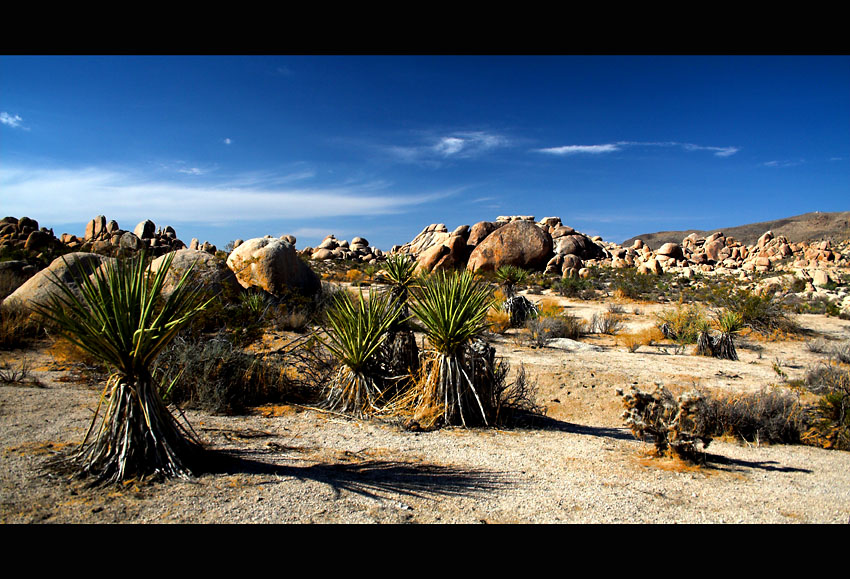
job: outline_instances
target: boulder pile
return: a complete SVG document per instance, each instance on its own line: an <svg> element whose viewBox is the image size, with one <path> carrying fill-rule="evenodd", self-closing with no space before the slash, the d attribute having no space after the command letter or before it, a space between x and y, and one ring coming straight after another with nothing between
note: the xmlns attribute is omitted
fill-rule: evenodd
<svg viewBox="0 0 850 579"><path fill-rule="evenodd" d="M40 228L37 220L27 217L16 218L12 217L4 217L0 222L0 252L7 253L15 253L31 255L39 259L57 253L62 253L64 248L60 240L55 237L52 229Z"/></svg>
<svg viewBox="0 0 850 579"><path fill-rule="evenodd" d="M106 220L105 216L99 215L92 219L87 225L82 238L66 233L62 233L61 240L70 250L98 253L103 255L118 256L125 256L146 249L155 256L160 256L168 252L186 248L185 244L178 238L174 229L170 226L158 229L152 220L145 220L136 225L133 231L123 230L115 220Z"/></svg>
<svg viewBox="0 0 850 579"><path fill-rule="evenodd" d="M322 242L315 248L307 247L298 253L305 258L321 261L330 260L346 260L358 263L375 263L385 258L384 252L378 248L370 245L364 237L355 237L350 240L339 240L332 234L324 238ZM295 238L290 235L281 238L291 238L290 243L294 246Z"/></svg>
<svg viewBox="0 0 850 579"><path fill-rule="evenodd" d="M416 258L420 269L427 271L461 267L474 271L490 271L505 265L515 265L526 269L567 276L586 276L591 265L617 268L634 267L641 274L659 274L672 271L691 278L695 273L765 272L781 269L805 270L804 276L813 280L812 270L826 270L850 265L850 254L837 248L829 241L791 243L782 235L776 236L770 231L765 232L754 245L747 246L720 231L704 238L692 233L679 243L667 243L654 250L638 239L629 248L586 235L564 224L559 217L547 217L537 222L533 216L499 216L495 221L482 221L471 226L463 225L450 232L444 223L428 225L409 243L392 247L392 252L406 253ZM817 274L818 281L828 278L830 274Z"/></svg>

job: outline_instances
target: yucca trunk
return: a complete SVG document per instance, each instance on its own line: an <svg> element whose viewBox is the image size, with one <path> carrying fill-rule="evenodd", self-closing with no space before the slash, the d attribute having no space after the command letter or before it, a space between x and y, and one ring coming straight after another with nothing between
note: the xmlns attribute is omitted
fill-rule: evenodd
<svg viewBox="0 0 850 579"><path fill-rule="evenodd" d="M492 357L475 351L472 347L466 347L453 354L429 352L422 363L419 384L420 395L414 417L423 427L430 427L440 420L447 425L460 425L464 426L491 425L495 413L493 361ZM487 354L492 354L489 347Z"/></svg>
<svg viewBox="0 0 850 579"><path fill-rule="evenodd" d="M736 351L731 333L722 333L717 341L715 349L715 357L728 360L736 361L739 359Z"/></svg>
<svg viewBox="0 0 850 579"><path fill-rule="evenodd" d="M714 357L716 354L716 350L715 341L708 332L702 331L698 335L696 345L696 349L695 354L701 356L707 356Z"/></svg>
<svg viewBox="0 0 850 579"><path fill-rule="evenodd" d="M327 390L326 397L326 402L328 409L344 413L350 413L358 417L366 417L380 409L379 402L383 396L383 390L375 378L361 371L357 371L342 363L337 370Z"/></svg>
<svg viewBox="0 0 850 579"><path fill-rule="evenodd" d="M156 384L147 373L134 378L115 373L108 381L89 431L79 448L62 461L80 476L93 476L93 483L108 483L158 476L188 478L192 473L191 468L200 456L201 445L193 434L180 425L162 401ZM103 414L98 423L98 415L102 410Z"/></svg>

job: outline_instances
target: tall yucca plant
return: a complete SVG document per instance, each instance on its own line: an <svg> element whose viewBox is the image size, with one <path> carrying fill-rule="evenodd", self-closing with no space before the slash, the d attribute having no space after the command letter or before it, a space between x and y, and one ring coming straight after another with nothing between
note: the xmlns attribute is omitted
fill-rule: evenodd
<svg viewBox="0 0 850 579"><path fill-rule="evenodd" d="M146 256L142 254L132 259L107 262L94 271L71 267L79 295L57 277L53 280L60 291L45 302L32 307L55 326L58 333L115 370L109 378L86 436L74 453L59 460L61 465L81 476L93 476L95 482L111 483L155 475L186 478L192 474L190 464L198 455L200 444L191 432L178 423L162 401L158 384L151 374L151 368L157 356L192 318L210 303L201 301L199 288L190 286L187 281L193 268L188 268L171 294L161 298L160 293L173 258L173 253L168 255L156 273L152 273Z"/></svg>
<svg viewBox="0 0 850 579"><path fill-rule="evenodd" d="M327 389L327 404L330 409L365 416L379 409L379 401L383 394L383 381L377 370L375 356L386 336L386 332L399 317L401 310L388 293L369 292L369 298L365 301L362 291L355 301L346 291L336 294L327 313L330 328L323 341L340 363L339 367Z"/></svg>
<svg viewBox="0 0 850 579"><path fill-rule="evenodd" d="M488 380L488 373L469 344L489 326L486 317L491 298L491 289L474 278L469 271L432 274L415 293L416 300L410 305L413 311L424 325L429 344L433 350L426 353L416 387L416 414L434 416L434 409L439 409L445 424L487 424L492 410L492 380Z"/></svg>

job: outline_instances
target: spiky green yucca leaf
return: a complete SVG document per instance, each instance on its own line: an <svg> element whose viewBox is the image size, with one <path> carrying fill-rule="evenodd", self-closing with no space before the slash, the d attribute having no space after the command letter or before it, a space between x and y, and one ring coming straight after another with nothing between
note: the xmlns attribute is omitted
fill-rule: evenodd
<svg viewBox="0 0 850 579"><path fill-rule="evenodd" d="M346 292L340 292L334 296L332 304L327 313L328 320L332 328L323 342L341 362L356 372L361 371L380 346L385 337L387 329L399 318L400 310L389 294L370 291L369 298L365 300L361 291L356 301Z"/></svg>
<svg viewBox="0 0 850 579"><path fill-rule="evenodd" d="M80 348L113 367L120 373L129 376L136 376L148 370L158 354L196 314L211 302L199 303L200 288L190 286L187 282L193 267L187 269L173 291L160 303L160 293L175 254L169 253L155 274L151 272L144 256L115 262L106 262L95 270L86 271L80 267L69 266L80 291L80 296L57 278L54 282L60 291L59 295L52 295L46 303L34 304L33 309L57 326L58 332Z"/></svg>
<svg viewBox="0 0 850 579"><path fill-rule="evenodd" d="M416 300L410 307L425 326L429 342L434 349L443 354L453 354L471 339L484 331L487 327L486 315L490 304L491 290L468 271L460 272L438 272L431 275L418 290L414 290Z"/></svg>

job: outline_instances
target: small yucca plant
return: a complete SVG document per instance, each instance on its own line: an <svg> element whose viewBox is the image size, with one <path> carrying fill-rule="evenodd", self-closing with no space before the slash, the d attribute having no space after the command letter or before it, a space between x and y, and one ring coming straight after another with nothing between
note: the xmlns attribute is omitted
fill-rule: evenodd
<svg viewBox="0 0 850 579"><path fill-rule="evenodd" d="M715 357L722 359L733 360L738 360L738 356L734 345L733 336L744 327L743 319L742 315L737 312L727 310L717 316L717 325L720 332L720 335L715 344Z"/></svg>
<svg viewBox="0 0 850 579"><path fill-rule="evenodd" d="M326 316L331 327L326 333L326 338L322 340L340 363L339 367L327 389L326 395L328 408L336 411L353 413L359 416L365 416L379 409L379 402L384 392L384 384L377 367L376 355L386 336L388 330L399 317L401 310L388 293L379 293L370 291L368 300L364 299L362 291L354 300L347 292L340 292L335 295Z"/></svg>
<svg viewBox="0 0 850 579"><path fill-rule="evenodd" d="M477 423L489 424L493 409L492 369L485 359L487 352L477 352L471 345L472 341L485 331L488 325L487 314L491 298L491 289L467 272L435 272L414 292L416 298L410 307L425 327L426 335L432 350L426 353L415 388L415 415L441 416L445 424L461 424L465 426Z"/></svg>
<svg viewBox="0 0 850 579"><path fill-rule="evenodd" d="M156 273L151 273L148 261L143 253L133 259L108 262L96 270L72 269L79 295L57 277L53 280L60 292L44 303L34 305L33 309L55 326L59 334L98 360L113 368L88 432L78 449L68 457L62 457L57 464L83 476L94 476L95 482L112 483L155 475L186 478L192 474L189 464L196 459L201 447L194 435L176 421L161 399L160 386L152 376L151 369L155 359L189 321L211 302L201 302L200 288L187 285L192 268L188 268L171 294L161 298L160 293L173 258L171 252Z"/></svg>
<svg viewBox="0 0 850 579"><path fill-rule="evenodd" d="M716 347L715 346L715 342L710 333L711 329L711 325L709 321L703 318L701 318L695 322L695 330L697 331L697 335L695 355L704 356L715 356Z"/></svg>
<svg viewBox="0 0 850 579"><path fill-rule="evenodd" d="M383 270L383 277L389 280L392 285L392 293L393 299L398 300L406 307L410 289L415 285L417 261L409 254L397 253L387 257Z"/></svg>
<svg viewBox="0 0 850 579"><path fill-rule="evenodd" d="M515 294L514 289L515 286L522 283L530 276L528 271L513 265L505 265L499 267L495 272L495 277L503 287L504 293L507 299L513 298Z"/></svg>

